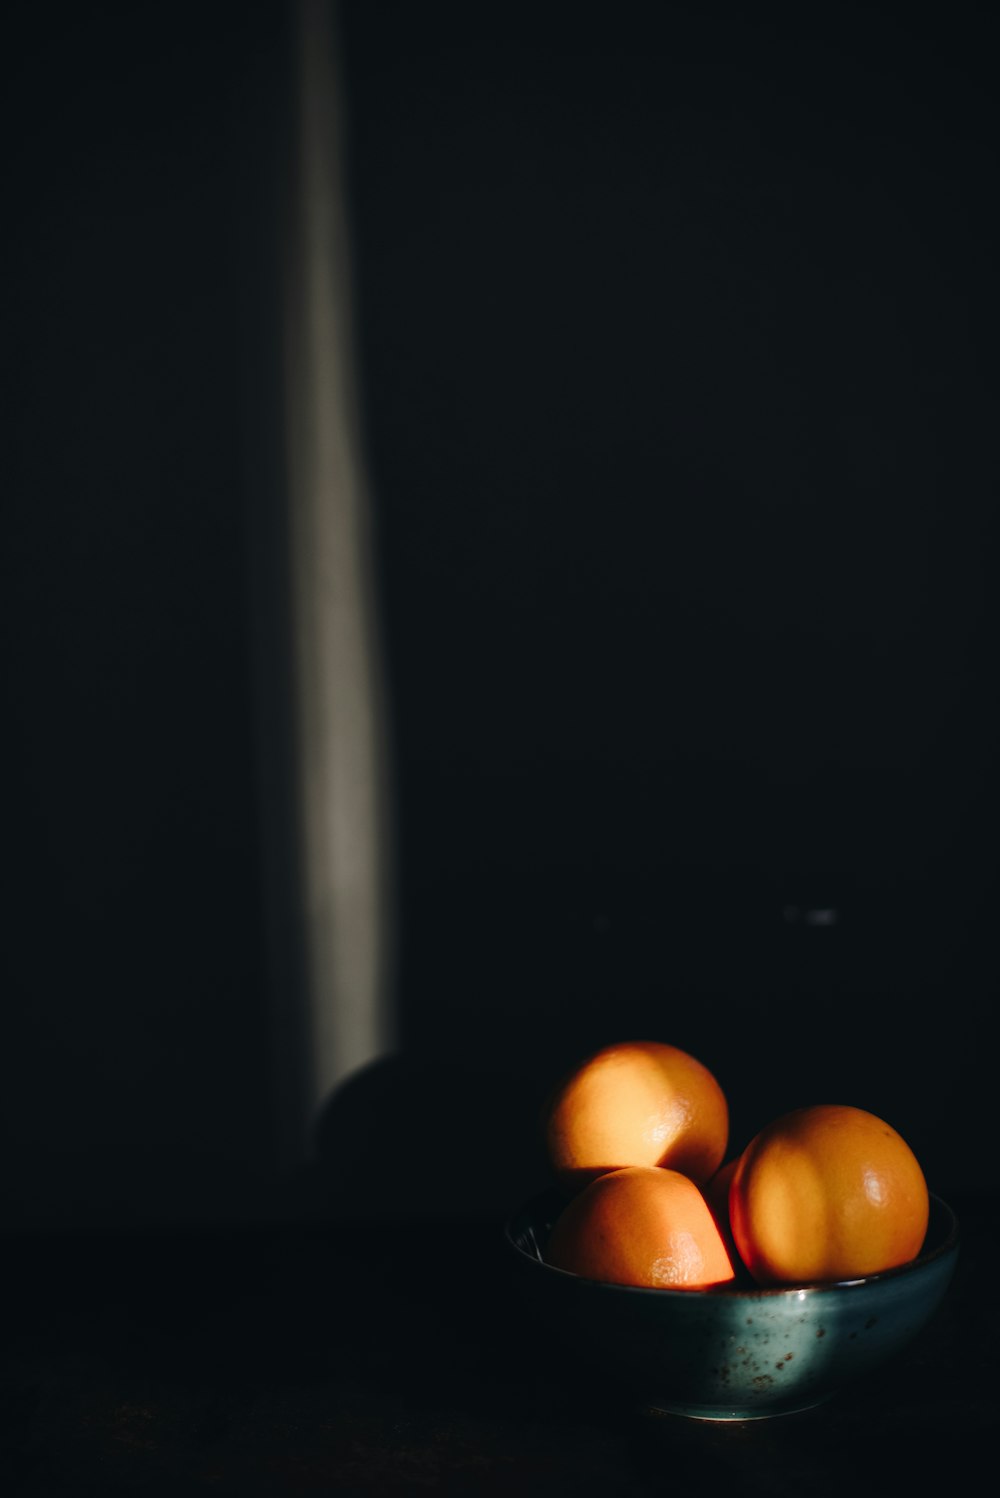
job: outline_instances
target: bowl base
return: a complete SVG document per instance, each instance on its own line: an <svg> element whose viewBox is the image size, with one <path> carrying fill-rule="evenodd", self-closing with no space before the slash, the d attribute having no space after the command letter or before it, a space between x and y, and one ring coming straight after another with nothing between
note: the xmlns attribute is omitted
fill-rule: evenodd
<svg viewBox="0 0 1000 1498"><path fill-rule="evenodd" d="M819 1407L834 1396L835 1390L821 1395L815 1395L803 1401L770 1404L766 1407L743 1407L738 1404L713 1406L661 1400L643 1406L643 1414L655 1417L665 1415L679 1416L689 1419L716 1422L743 1422L773 1418L800 1413Z"/></svg>

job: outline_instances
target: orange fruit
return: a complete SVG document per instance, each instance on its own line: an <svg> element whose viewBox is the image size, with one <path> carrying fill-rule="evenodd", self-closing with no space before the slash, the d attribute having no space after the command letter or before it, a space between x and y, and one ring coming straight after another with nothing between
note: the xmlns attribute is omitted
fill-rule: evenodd
<svg viewBox="0 0 1000 1498"><path fill-rule="evenodd" d="M665 1166L679 1171L700 1183L710 1178L722 1161L728 1140L729 1116L726 1097L714 1075L701 1061L676 1046L650 1041L613 1044L598 1051L576 1066L554 1091L544 1117L547 1154L557 1180L571 1192L609 1171L628 1166Z"/></svg>
<svg viewBox="0 0 1000 1498"><path fill-rule="evenodd" d="M797 1109L771 1122L754 1137L740 1156L730 1185L729 1206L732 1234L739 1255L758 1284L773 1284L858 1278L909 1262L920 1252L928 1224L929 1198L923 1170L908 1143L887 1122L865 1110L847 1105L817 1105Z"/></svg>
<svg viewBox="0 0 1000 1498"><path fill-rule="evenodd" d="M633 1166L613 1171L596 1179L569 1201L552 1229L545 1258L551 1265L594 1280L650 1288L701 1289L733 1281L734 1268L711 1212L698 1186L688 1177L675 1170L653 1166Z"/></svg>
<svg viewBox="0 0 1000 1498"><path fill-rule="evenodd" d="M729 1213L729 1195L732 1178L739 1160L738 1156L731 1159L717 1170L702 1187L703 1193L725 1243L732 1256L736 1251L732 1237Z"/></svg>

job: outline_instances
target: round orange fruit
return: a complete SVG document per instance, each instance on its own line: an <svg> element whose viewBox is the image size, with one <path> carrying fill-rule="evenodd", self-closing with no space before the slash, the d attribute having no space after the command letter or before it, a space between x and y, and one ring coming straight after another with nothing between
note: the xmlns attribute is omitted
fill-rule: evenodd
<svg viewBox="0 0 1000 1498"><path fill-rule="evenodd" d="M609 1045L586 1058L555 1090L544 1115L547 1155L557 1180L570 1192L612 1170L630 1166L660 1166L673 1168L700 1183L708 1179L720 1165L728 1143L729 1115L726 1097L714 1075L702 1062L680 1048L665 1043L645 1041Z"/></svg>
<svg viewBox="0 0 1000 1498"><path fill-rule="evenodd" d="M729 1195L731 1183L738 1161L738 1157L734 1157L720 1166L702 1187L703 1193L731 1257L736 1255L735 1243L732 1237L729 1215Z"/></svg>
<svg viewBox="0 0 1000 1498"><path fill-rule="evenodd" d="M549 1264L593 1280L648 1288L703 1289L733 1281L734 1267L704 1196L692 1180L678 1171L654 1166L624 1167L597 1178L571 1199L553 1226L545 1256Z"/></svg>
<svg viewBox="0 0 1000 1498"><path fill-rule="evenodd" d="M756 1282L763 1284L801 1283L859 1278L909 1262L920 1252L928 1224L929 1194L923 1171L912 1149L897 1131L879 1117L861 1108L843 1105L816 1105L797 1109L771 1122L750 1142L740 1156L730 1185L729 1216L735 1247Z"/></svg>

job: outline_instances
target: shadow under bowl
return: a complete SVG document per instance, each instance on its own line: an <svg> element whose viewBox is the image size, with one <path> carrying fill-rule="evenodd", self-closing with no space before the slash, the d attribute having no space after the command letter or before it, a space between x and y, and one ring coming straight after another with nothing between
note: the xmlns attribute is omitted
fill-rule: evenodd
<svg viewBox="0 0 1000 1498"><path fill-rule="evenodd" d="M634 1288L582 1278L544 1262L549 1232L566 1199L553 1190L535 1197L507 1220L504 1231L529 1313L541 1323L555 1346L626 1387L649 1408L709 1420L753 1420L811 1409L894 1357L926 1325L943 1300L958 1261L959 1230L955 1213L932 1193L928 1228L921 1254L909 1264L856 1280L775 1288L717 1288L702 1291Z"/></svg>

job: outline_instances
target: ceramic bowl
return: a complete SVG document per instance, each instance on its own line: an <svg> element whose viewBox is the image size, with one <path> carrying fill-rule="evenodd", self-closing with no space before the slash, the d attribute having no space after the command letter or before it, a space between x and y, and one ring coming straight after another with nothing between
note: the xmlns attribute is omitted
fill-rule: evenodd
<svg viewBox="0 0 1000 1498"><path fill-rule="evenodd" d="M704 1420L745 1420L788 1414L816 1406L895 1356L926 1324L942 1302L956 1267L960 1227L952 1209L932 1194L929 1225L921 1254L910 1264L856 1280L775 1288L718 1288L706 1291L633 1288L591 1281L545 1263L548 1234L565 1200L553 1191L534 1198L505 1223L505 1235L530 1315L542 1321L554 1344L574 1359L583 1358L630 1390L645 1406Z"/></svg>

